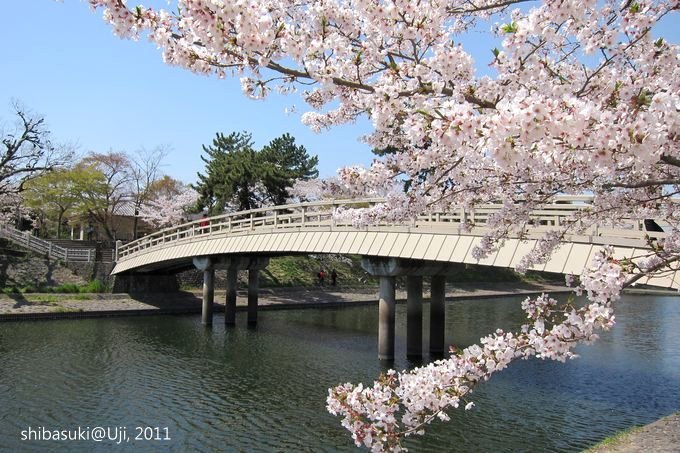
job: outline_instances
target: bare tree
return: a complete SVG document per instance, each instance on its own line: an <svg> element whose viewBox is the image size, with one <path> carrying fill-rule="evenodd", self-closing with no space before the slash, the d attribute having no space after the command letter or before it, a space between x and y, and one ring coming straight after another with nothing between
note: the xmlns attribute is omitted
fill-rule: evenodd
<svg viewBox="0 0 680 453"><path fill-rule="evenodd" d="M150 199L152 186L160 179L160 170L163 160L168 154L168 149L163 146L159 146L150 151L142 148L130 159L130 167L131 185L133 191L131 195L134 206L134 213L133 234L136 239L137 236L139 210L145 202Z"/></svg>
<svg viewBox="0 0 680 453"><path fill-rule="evenodd" d="M42 116L33 114L27 109L15 101L12 106L17 118L13 128L4 128L0 133L2 137L2 146L0 150L0 194L19 193L24 189L24 185L27 181L68 162L72 156L72 151L66 147L53 144L50 138L50 132L46 127L45 120Z"/></svg>
<svg viewBox="0 0 680 453"><path fill-rule="evenodd" d="M54 144L50 138L50 133L46 126L44 118L31 112L17 101L13 101L11 105L16 117L13 125L9 125L5 123L0 124L0 135L2 143L0 147L0 209L2 221L7 222L14 220L19 225L20 218L27 213L22 213L22 205L19 193L23 191L27 182L55 168L63 165L69 161L73 154L71 148Z"/></svg>

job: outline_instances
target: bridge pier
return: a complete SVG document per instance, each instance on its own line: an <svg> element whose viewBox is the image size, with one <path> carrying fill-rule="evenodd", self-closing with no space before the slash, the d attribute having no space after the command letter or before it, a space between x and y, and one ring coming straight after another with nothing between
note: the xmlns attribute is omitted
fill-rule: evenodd
<svg viewBox="0 0 680 453"><path fill-rule="evenodd" d="M430 332L429 351L432 356L443 356L445 345L445 276L441 275L432 276L431 284L430 323Z"/></svg>
<svg viewBox="0 0 680 453"><path fill-rule="evenodd" d="M380 276L379 311L378 344L378 355L380 360L385 360L390 361L394 360L395 338L396 302L395 293L395 276Z"/></svg>
<svg viewBox="0 0 680 453"><path fill-rule="evenodd" d="M259 272L269 264L269 258L265 257L249 256L221 256L214 259L214 268L227 269L227 281L225 305L225 326L234 326L235 322L237 291L237 281L238 271L246 269L249 271L248 300L248 324L251 328L257 324L259 281Z"/></svg>
<svg viewBox="0 0 680 453"><path fill-rule="evenodd" d="M212 326L214 298L214 261L209 257L193 257L193 263L196 268L203 271L203 275L204 279L203 284L203 294L201 318L202 325Z"/></svg>
<svg viewBox="0 0 680 453"><path fill-rule="evenodd" d="M250 268L248 272L248 297L247 320L248 327L254 327L257 325L258 305L259 276L259 268Z"/></svg>
<svg viewBox="0 0 680 453"><path fill-rule="evenodd" d="M423 308L422 304L423 276L407 276L407 358L414 359L418 359L422 357L422 330Z"/></svg>
<svg viewBox="0 0 680 453"><path fill-rule="evenodd" d="M423 323L422 304L423 276L432 276L432 293L430 343L430 351L439 354L443 353L444 345L444 304L445 274L450 271L449 266L445 263L390 258L362 257L362 267L368 272L380 278L379 323L378 334L378 355L381 360L394 360L395 321L394 284L395 276L407 276L407 330L406 328L407 357L411 359L418 359L422 357Z"/></svg>
<svg viewBox="0 0 680 453"><path fill-rule="evenodd" d="M227 281L225 307L225 326L235 326L236 305L237 293L237 283L238 267L229 267L227 270Z"/></svg>
<svg viewBox="0 0 680 453"><path fill-rule="evenodd" d="M362 268L371 274L379 277L380 286L379 295L378 350L378 356L380 360L394 361L395 337L396 302L395 293L395 277L399 272L398 260L394 259L387 259L368 257L362 257Z"/></svg>

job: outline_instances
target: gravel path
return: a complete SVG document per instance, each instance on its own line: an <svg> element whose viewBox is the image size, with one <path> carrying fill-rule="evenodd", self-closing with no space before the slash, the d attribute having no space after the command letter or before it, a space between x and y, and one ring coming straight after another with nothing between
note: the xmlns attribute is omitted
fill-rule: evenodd
<svg viewBox="0 0 680 453"><path fill-rule="evenodd" d="M166 313L199 313L201 309L201 291L179 293L134 295L120 294L89 294L85 295L49 294L0 295L0 320L10 320L70 317L161 314ZM260 290L259 306L265 308L315 307L337 305L351 303L375 303L378 298L378 290L373 288L353 288L315 287L313 288L280 288L272 289L264 288ZM482 289L475 285L459 285L447 287L447 298L478 298L502 296L512 294L524 294L565 291L564 287L559 286L518 283L506 283L504 284L488 284ZM225 290L215 292L215 312L224 311ZM239 290L237 300L237 307L247 307L247 293ZM397 300L405 300L406 296L405 290L397 290ZM427 288L424 292L424 298L430 298Z"/></svg>

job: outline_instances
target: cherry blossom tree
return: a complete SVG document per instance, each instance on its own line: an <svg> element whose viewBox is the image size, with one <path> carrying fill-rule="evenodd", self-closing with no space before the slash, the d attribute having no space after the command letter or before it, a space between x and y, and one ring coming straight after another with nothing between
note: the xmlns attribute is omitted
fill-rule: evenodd
<svg viewBox="0 0 680 453"><path fill-rule="evenodd" d="M139 209L139 218L159 228L178 225L188 220L188 212L195 208L200 195L194 189L182 183L167 176L165 176L154 183L150 185L147 198L142 204Z"/></svg>
<svg viewBox="0 0 680 453"><path fill-rule="evenodd" d="M331 0L307 2L288 0L253 1L179 0L175 12L142 7L128 8L122 0L89 0L121 38L147 37L162 49L164 61L204 75L240 76L244 93L253 98L264 98L272 90L298 93L310 107L301 120L318 131L365 116L372 121L375 131L363 139L376 149L387 150L369 168L351 167L339 170L340 193L359 196L385 194L385 189L403 181L403 190L389 190L386 204L344 213L358 223L382 220L401 221L427 211L445 211L490 202L501 207L486 225L488 232L474 254L480 258L499 248L507 237L524 237L531 211L550 201L555 194L593 194L592 204L549 232L521 262L522 270L546 261L565 237L602 223L617 224L627 218L653 218L666 225L666 238L650 245L650 253L634 261L617 262L609 248L602 251L580 277L578 287L589 299L585 307L559 306L547 296L527 300L523 305L529 321L519 332L497 332L447 359L409 372L390 372L369 387L348 384L329 390L328 410L342 416L356 443L376 450L401 448L403 436L420 433L435 418L447 419L446 411L465 403L471 389L513 360L532 356L562 360L572 357L571 346L596 339L596 331L613 325L612 305L623 287L646 276L676 271L680 254L678 194L680 190L680 68L677 45L655 35L656 24L678 11L678 0L477 0ZM475 61L460 41L489 28L493 36L488 61ZM489 74L479 74L476 65L489 64Z"/></svg>

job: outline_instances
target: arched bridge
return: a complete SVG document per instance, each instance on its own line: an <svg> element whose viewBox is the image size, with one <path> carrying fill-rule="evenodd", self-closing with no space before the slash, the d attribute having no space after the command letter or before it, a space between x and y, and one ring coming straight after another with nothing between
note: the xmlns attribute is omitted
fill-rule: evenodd
<svg viewBox="0 0 680 453"><path fill-rule="evenodd" d="M472 251L488 230L487 222L500 205L482 205L446 213L427 213L405 224L379 224L358 228L348 223L338 221L335 214L338 209L365 207L383 200L377 199L324 201L271 207L227 214L199 220L163 230L140 239L117 247L114 274L147 274L184 268L192 264L204 271L204 323L211 323L214 267L226 268L228 285L225 322L230 325L234 319L236 270L249 268L249 323L255 323L257 303L257 275L272 256L296 254L354 254L363 256L363 265L369 272L381 277L379 352L381 357L390 359L393 354L394 298L394 276L408 275L407 288L409 301L413 298L414 326L419 316L417 306L422 298L422 276L432 276L432 310L441 310L443 318L443 307L436 308L434 303L440 296L443 304L443 279L449 263L463 263L512 268L535 247L538 239L547 231L573 220L579 211L588 209L592 199L586 196L562 196L532 212L530 225L523 238L509 238L498 251L480 260L474 257ZM647 253L649 236L658 239L666 233L645 231L642 219L632 219L616 226L599 225L590 228L584 233L569 235L547 263L531 268L535 270L578 275L603 245L612 245L618 258L634 258ZM680 288L680 270L639 282L662 287ZM431 338L430 349L436 353L443 345L443 327L432 325L431 329L441 340ZM409 355L419 355L419 335L408 333ZM383 310L384 301L389 307Z"/></svg>
<svg viewBox="0 0 680 453"><path fill-rule="evenodd" d="M335 220L333 215L338 208L364 207L382 200L376 199L306 203L264 208L217 216L166 229L118 247L116 251L116 265L112 273L143 272L187 266L197 256L250 255L273 256L295 254L353 254L365 256L421 260L444 263L463 263L514 268L522 257L533 249L538 238L548 230L571 220L574 213L587 208L591 197L555 197L553 202L532 213L533 223L524 240L509 239L500 250L481 260L474 259L472 251L487 231L486 224L490 215L499 209L499 205L485 205L450 213L432 213L422 215L410 223L398 225L380 224L359 228ZM581 235L571 234L548 262L531 268L535 270L578 275L602 245L613 245L619 258L629 258L641 255L648 249L647 236L658 238L666 234L645 231L641 220L629 220L625 225L616 227L596 226ZM666 276L641 282L663 287L679 287L680 276Z"/></svg>

